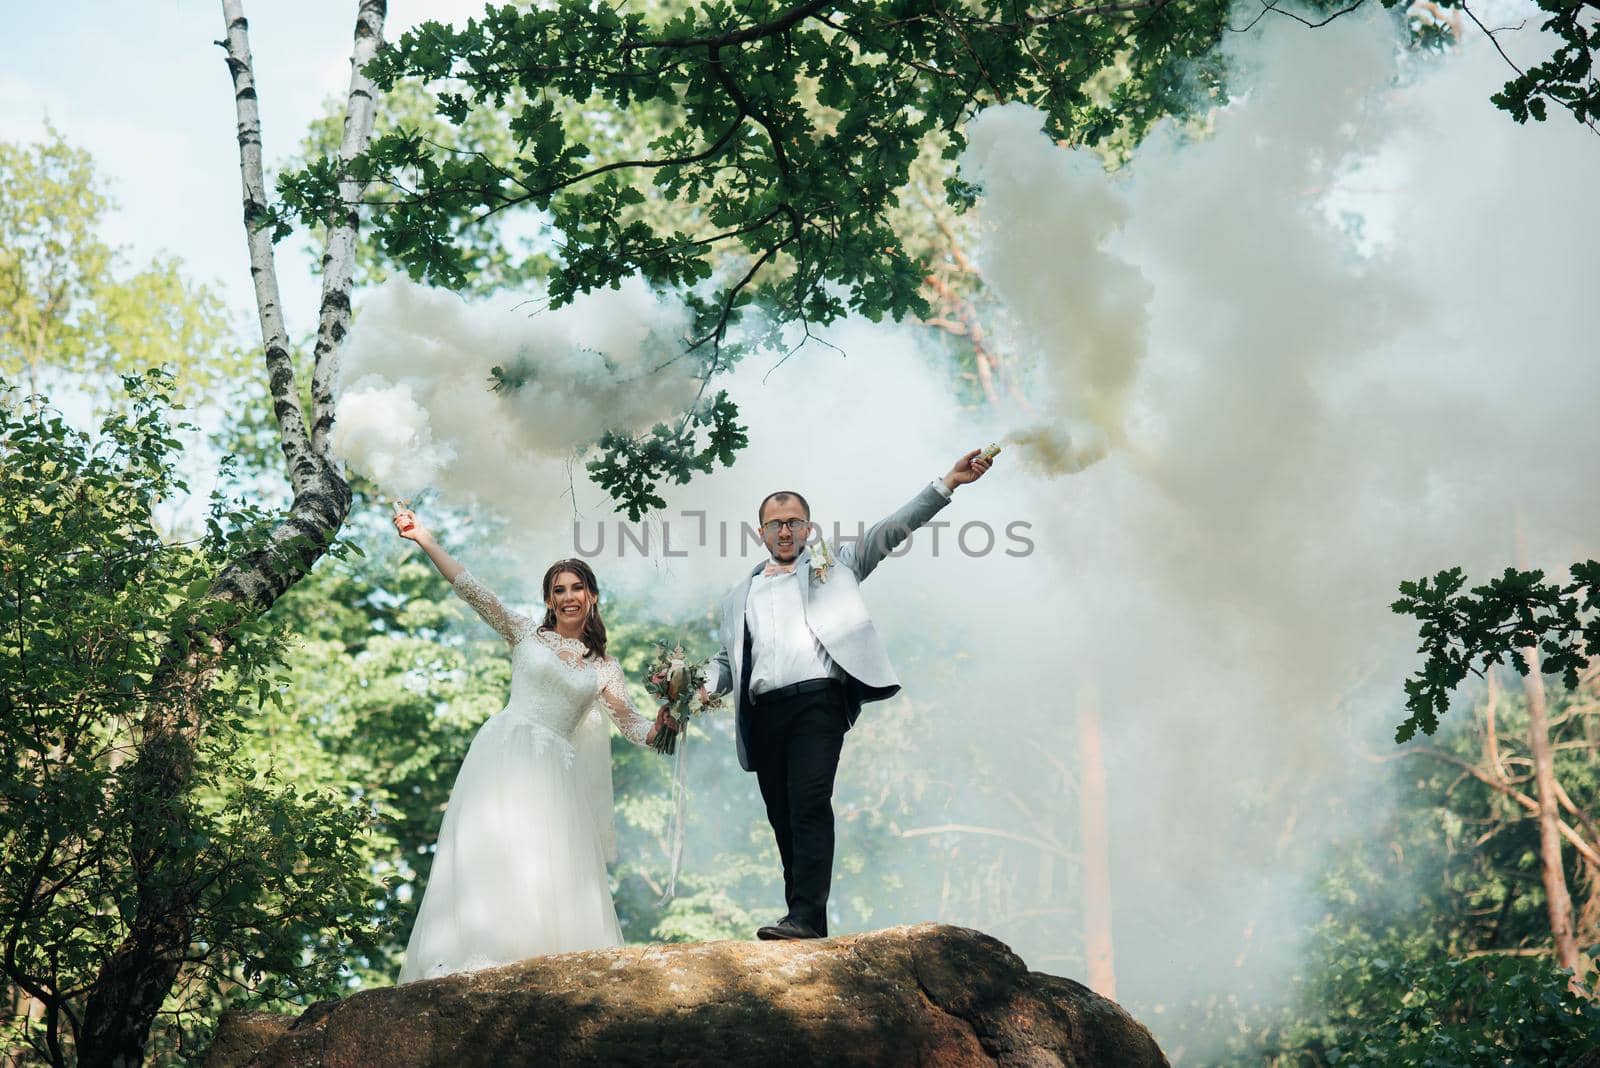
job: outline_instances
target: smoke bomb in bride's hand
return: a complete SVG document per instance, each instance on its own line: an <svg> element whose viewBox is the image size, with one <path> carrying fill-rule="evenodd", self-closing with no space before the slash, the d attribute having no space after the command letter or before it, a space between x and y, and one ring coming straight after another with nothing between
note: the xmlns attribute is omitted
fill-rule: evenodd
<svg viewBox="0 0 1600 1068"><path fill-rule="evenodd" d="M398 530L403 535L411 532L415 526L414 514L409 510L409 501L402 499L396 499L392 501L394 519Z"/></svg>

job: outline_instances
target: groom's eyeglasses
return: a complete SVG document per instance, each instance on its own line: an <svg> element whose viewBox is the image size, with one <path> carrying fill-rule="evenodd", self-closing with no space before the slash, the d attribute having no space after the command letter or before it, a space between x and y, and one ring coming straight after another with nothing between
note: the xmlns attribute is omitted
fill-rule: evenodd
<svg viewBox="0 0 1600 1068"><path fill-rule="evenodd" d="M785 520L772 520L761 525L763 530L767 535L775 536L782 530L787 529L793 533L801 533L809 530L811 524L809 519L796 518Z"/></svg>

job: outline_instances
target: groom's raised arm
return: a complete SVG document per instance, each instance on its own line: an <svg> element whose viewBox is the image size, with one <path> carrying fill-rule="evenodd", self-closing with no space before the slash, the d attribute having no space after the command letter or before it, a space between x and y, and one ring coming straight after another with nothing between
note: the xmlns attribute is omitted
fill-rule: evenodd
<svg viewBox="0 0 1600 1068"><path fill-rule="evenodd" d="M846 542L838 551L838 562L853 571L859 580L866 578L890 552L904 542L914 530L922 526L951 501L949 493L936 481L928 484L910 501L890 515L872 525L861 538Z"/></svg>
<svg viewBox="0 0 1600 1068"><path fill-rule="evenodd" d="M861 539L850 541L838 550L839 562L853 571L859 580L867 577L887 555L949 503L956 487L977 480L993 462L983 457L980 450L974 450L961 457L946 475L932 481L905 505L867 530Z"/></svg>

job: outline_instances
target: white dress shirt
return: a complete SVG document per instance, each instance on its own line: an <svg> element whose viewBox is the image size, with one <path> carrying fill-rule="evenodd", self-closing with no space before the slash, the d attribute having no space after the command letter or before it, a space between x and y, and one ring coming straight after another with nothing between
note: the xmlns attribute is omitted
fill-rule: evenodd
<svg viewBox="0 0 1600 1068"><path fill-rule="evenodd" d="M746 624L750 634L752 654L750 692L755 696L803 681L842 676L805 621L800 583L808 578L797 569L768 576L760 573L752 578L746 604Z"/></svg>

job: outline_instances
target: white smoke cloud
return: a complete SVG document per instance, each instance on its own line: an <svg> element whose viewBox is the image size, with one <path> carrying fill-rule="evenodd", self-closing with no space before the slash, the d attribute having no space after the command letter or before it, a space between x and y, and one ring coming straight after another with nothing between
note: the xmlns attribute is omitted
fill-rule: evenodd
<svg viewBox="0 0 1600 1068"><path fill-rule="evenodd" d="M337 407L337 417L332 442L334 452L397 497L410 499L438 481L441 470L453 457L452 449L433 443L428 412L417 403L409 383L389 384L380 376L370 374L343 392Z"/></svg>
<svg viewBox="0 0 1600 1068"><path fill-rule="evenodd" d="M968 145L960 163L963 178L983 187L984 236L977 255L986 285L1010 312L1003 336L1013 350L1034 353L1052 372L1042 379L1045 406L1059 421L1079 424L1071 430L1048 422L1011 436L1032 445L1035 462L1061 473L1079 472L1105 456L1106 442L1123 437L1128 393L1146 349L1148 282L1135 267L1106 248L1108 242L1127 219L1128 205L1107 180L1100 160L1090 153L1063 152L1042 134L1043 113L1023 104L1009 104L985 110L966 127Z"/></svg>
<svg viewBox="0 0 1600 1068"><path fill-rule="evenodd" d="M1022 711L1032 695L1069 721L1077 683L1092 682L1106 718L1118 959L1124 991L1146 1003L1225 994L1245 979L1287 977L1297 961L1314 898L1307 891L1338 835L1359 832L1385 804L1364 750L1385 751L1400 711L1400 681L1414 664L1415 632L1387 610L1399 580L1460 563L1482 576L1511 562L1520 518L1532 562L1556 571L1594 549L1600 478L1599 368L1583 317L1585 263L1600 240L1592 134L1566 118L1520 128L1486 100L1509 74L1488 43L1470 39L1457 55L1409 58L1386 16L1348 16L1314 33L1281 19L1233 45L1238 92L1201 138L1173 128L1156 132L1117 176L1107 176L1050 143L1016 105L979 118L985 273L1009 308L1017 340L1036 353L1052 416L1104 428L1109 458L1067 482L1044 483L1005 473L1007 506L1043 511L1030 589L988 569L982 582L1007 608L1002 618L950 620L970 637L1005 630L1023 683L996 681L975 663L972 692L947 695L952 707L1019 708L985 745L1057 745L1070 760L1072 735ZM1028 430L1001 462L1032 452L1045 470L1074 471L1084 464ZM1045 776L1011 789L1072 829L1071 801L1051 801ZM1030 943L1025 924L1016 941L1029 961L1061 950ZM1103 300L1086 292L1099 273L1112 280Z"/></svg>
<svg viewBox="0 0 1600 1068"><path fill-rule="evenodd" d="M336 453L393 495L410 497L426 487L457 506L488 506L525 525L547 524L570 486L569 464L606 430L636 431L680 413L696 396L691 361L679 358L690 319L681 304L655 295L644 282L631 278L616 289L585 294L558 310L541 309L541 301L511 296L472 301L397 277L374 289L363 302L341 368L337 426L354 426L336 437ZM524 387L497 393L489 389L495 367Z"/></svg>

